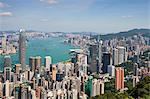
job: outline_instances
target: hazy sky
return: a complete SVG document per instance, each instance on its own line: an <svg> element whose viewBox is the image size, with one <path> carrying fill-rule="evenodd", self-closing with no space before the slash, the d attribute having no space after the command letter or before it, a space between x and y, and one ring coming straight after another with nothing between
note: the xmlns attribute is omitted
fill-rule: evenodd
<svg viewBox="0 0 150 99"><path fill-rule="evenodd" d="M68 32L77 31L89 31L102 33L115 32L122 31L135 28L149 28L150 26L150 0L0 0L0 30L17 30L20 28L28 29L32 30L49 31L60 31L64 32L64 31Z"/></svg>

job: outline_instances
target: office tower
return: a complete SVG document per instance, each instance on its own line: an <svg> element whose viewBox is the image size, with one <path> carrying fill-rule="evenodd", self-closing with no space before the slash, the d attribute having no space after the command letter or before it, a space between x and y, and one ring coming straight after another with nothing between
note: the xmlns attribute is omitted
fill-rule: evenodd
<svg viewBox="0 0 150 99"><path fill-rule="evenodd" d="M88 60L89 64L89 67L90 65L89 70L91 73L98 72L99 72L98 68L99 70L98 65L98 48L97 44L91 44L89 48L89 62Z"/></svg>
<svg viewBox="0 0 150 99"><path fill-rule="evenodd" d="M87 65L87 55L83 53L78 53L77 56L77 60L78 64L83 64Z"/></svg>
<svg viewBox="0 0 150 99"><path fill-rule="evenodd" d="M25 57L26 59L26 41L25 32L22 28L20 31L19 38L19 59L22 69L23 72L26 68L26 64L25 61L26 63Z"/></svg>
<svg viewBox="0 0 150 99"><path fill-rule="evenodd" d="M116 91L117 90L119 90L124 88L124 69L120 67L116 67L115 72L116 77L115 82Z"/></svg>
<svg viewBox="0 0 150 99"><path fill-rule="evenodd" d="M86 74L87 74L87 66L88 68L87 63L87 55L82 53L81 53L76 56L79 58L77 58L79 66L79 72L82 71Z"/></svg>
<svg viewBox="0 0 150 99"><path fill-rule="evenodd" d="M102 40L101 42L99 37L98 42L98 61L99 71L101 74L102 70Z"/></svg>
<svg viewBox="0 0 150 99"><path fill-rule="evenodd" d="M136 61L139 65L140 60L139 55L140 57L140 48L138 44L134 46L135 53L137 57L136 56Z"/></svg>
<svg viewBox="0 0 150 99"><path fill-rule="evenodd" d="M79 69L79 65L77 64L78 58L78 52L77 54L76 49L75 51L74 49L70 51L71 61L72 62L74 66L73 65L74 70L73 68L73 73L79 74L78 73Z"/></svg>
<svg viewBox="0 0 150 99"><path fill-rule="evenodd" d="M111 77L115 77L115 66L111 65L108 65L108 72Z"/></svg>
<svg viewBox="0 0 150 99"><path fill-rule="evenodd" d="M112 58L112 65L115 65L113 66L118 65L118 60L119 62L118 55L119 57L118 53L118 49L114 48L113 47Z"/></svg>
<svg viewBox="0 0 150 99"><path fill-rule="evenodd" d="M55 81L56 81L56 76L57 70L56 69L56 65L53 65L52 68L52 80Z"/></svg>
<svg viewBox="0 0 150 99"><path fill-rule="evenodd" d="M118 56L119 54L118 59L118 63L120 64L124 62L124 47L118 47Z"/></svg>
<svg viewBox="0 0 150 99"><path fill-rule="evenodd" d="M138 76L138 64L136 62L134 65L133 72L134 76Z"/></svg>
<svg viewBox="0 0 150 99"><path fill-rule="evenodd" d="M15 73L19 74L21 69L21 64L15 64Z"/></svg>
<svg viewBox="0 0 150 99"><path fill-rule="evenodd" d="M31 69L31 71L35 71L35 67L36 69L35 64L35 57L30 57L29 60L29 65Z"/></svg>
<svg viewBox="0 0 150 99"><path fill-rule="evenodd" d="M35 58L35 69L39 69L41 65L41 58L42 57L38 56L36 57Z"/></svg>
<svg viewBox="0 0 150 99"><path fill-rule="evenodd" d="M102 61L103 65L102 69L103 73L108 73L108 65L111 65L112 63L112 58L111 53L106 52L104 53L103 54L102 60L103 59Z"/></svg>
<svg viewBox="0 0 150 99"><path fill-rule="evenodd" d="M126 60L127 62L127 55L126 48L121 46L117 47L118 49L118 56L119 54L118 59L118 63L120 64L125 62Z"/></svg>
<svg viewBox="0 0 150 99"><path fill-rule="evenodd" d="M10 84L8 80L5 82L5 96L8 98L10 95Z"/></svg>
<svg viewBox="0 0 150 99"><path fill-rule="evenodd" d="M50 65L52 64L52 60L50 56L46 56L44 60L44 66L47 68L45 69L49 71L50 69Z"/></svg>
<svg viewBox="0 0 150 99"><path fill-rule="evenodd" d="M77 54L74 49L73 51L71 50L70 52L71 62L75 64L76 64L77 60Z"/></svg>

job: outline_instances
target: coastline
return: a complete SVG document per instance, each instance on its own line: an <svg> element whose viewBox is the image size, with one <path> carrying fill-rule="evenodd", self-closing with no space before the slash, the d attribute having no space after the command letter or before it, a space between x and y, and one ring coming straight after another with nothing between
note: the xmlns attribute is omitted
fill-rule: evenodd
<svg viewBox="0 0 150 99"><path fill-rule="evenodd" d="M43 62L43 58L46 56L51 56L52 58L52 62L55 64L61 62L67 61L69 58L70 57L69 54L70 49L75 48L76 48L76 47L69 44L64 44L64 42L62 42L66 39L62 37L50 37L42 39L40 38L35 38L29 39L29 40L26 53L26 64L28 64L29 58L31 56L41 56L42 58L42 64ZM14 54L10 54L12 61L13 65L17 63L19 63L19 58L18 49L17 52ZM4 63L0 62L0 70L3 70L3 64ZM0 55L0 59L3 60L3 57L6 55ZM45 44L46 43L48 44Z"/></svg>

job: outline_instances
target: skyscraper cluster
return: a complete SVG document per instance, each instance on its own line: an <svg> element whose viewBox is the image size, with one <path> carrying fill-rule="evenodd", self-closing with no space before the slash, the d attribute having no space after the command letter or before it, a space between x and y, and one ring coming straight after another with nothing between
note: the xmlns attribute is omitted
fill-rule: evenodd
<svg viewBox="0 0 150 99"><path fill-rule="evenodd" d="M141 67L140 61L142 61L141 56L144 51L143 47L144 42L141 36L133 37L135 39L128 38L105 40L101 41L99 35L97 39L89 37L80 37L75 41L71 39L71 42L78 42L81 44L82 48L76 49L70 49L70 59L65 61L53 64L53 60L51 56L45 56L44 58L40 56L30 56L27 62L26 57L26 34L24 30L20 30L19 37L19 63L13 64L10 55L4 57L4 71L2 75L0 75L0 97L5 99L65 99L87 99L90 97L92 97L105 94L108 83L113 83L114 89L121 92L125 91L126 86L124 82L131 78L133 81L133 86L136 86L140 79L146 75L150 74L150 55L148 52L148 57L144 61L147 67ZM129 63L133 62L135 64L131 64L133 70L129 72L125 65L126 62ZM137 38L139 41L136 42ZM137 57L134 56L139 56Z"/></svg>

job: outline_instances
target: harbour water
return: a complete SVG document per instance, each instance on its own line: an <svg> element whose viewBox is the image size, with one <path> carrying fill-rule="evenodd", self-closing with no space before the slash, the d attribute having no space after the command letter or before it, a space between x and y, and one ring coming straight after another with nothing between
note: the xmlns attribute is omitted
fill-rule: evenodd
<svg viewBox="0 0 150 99"><path fill-rule="evenodd" d="M72 47L74 46L64 44L64 42L63 44L64 38L57 37L55 38L49 37L51 38L39 38L29 39L29 42L27 43L26 56L26 64L29 64L29 57L32 56L41 56L42 58L42 64L44 60L45 55L46 56L51 56L52 58L52 63L57 63L63 61L68 60L70 56L69 55L69 50L75 47ZM12 54L11 57L12 61L12 65L17 64L15 63L19 63L19 55L17 52L16 54ZM0 70L4 69L3 68L3 57L5 57L1 55L0 58Z"/></svg>

